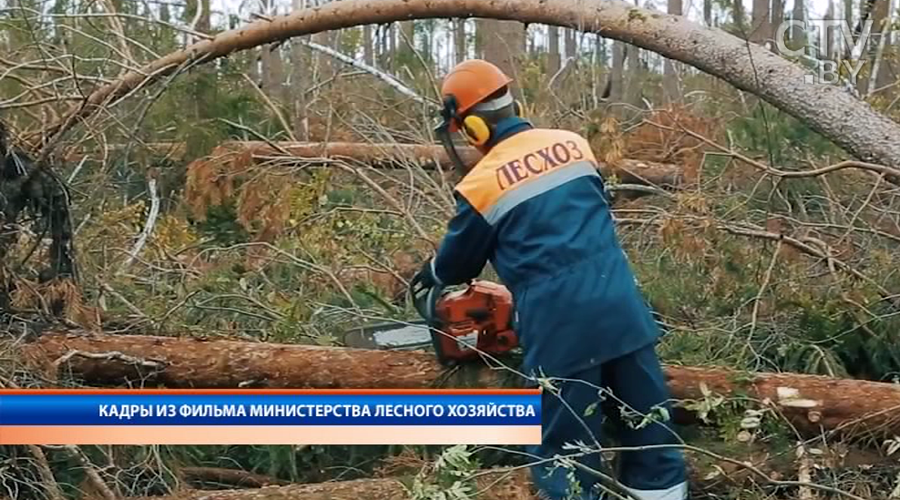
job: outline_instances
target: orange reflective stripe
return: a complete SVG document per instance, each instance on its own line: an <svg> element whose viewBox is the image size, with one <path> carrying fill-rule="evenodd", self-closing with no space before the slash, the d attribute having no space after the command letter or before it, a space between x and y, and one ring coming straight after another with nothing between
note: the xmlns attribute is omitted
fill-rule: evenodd
<svg viewBox="0 0 900 500"><path fill-rule="evenodd" d="M550 177L560 178L560 174L549 175L561 170L576 169L584 173L585 166L593 166L596 171L597 162L586 139L572 132L560 130L533 129L515 135L496 146L466 175L456 188L480 214L486 215L500 199L523 187ZM541 193L541 189L534 188L527 191ZM528 197L515 197L523 201Z"/></svg>

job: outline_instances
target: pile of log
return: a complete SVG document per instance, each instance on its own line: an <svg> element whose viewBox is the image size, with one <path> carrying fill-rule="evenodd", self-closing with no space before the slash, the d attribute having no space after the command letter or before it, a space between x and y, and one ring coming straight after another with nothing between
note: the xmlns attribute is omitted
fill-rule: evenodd
<svg viewBox="0 0 900 500"><path fill-rule="evenodd" d="M499 387L517 383L511 371L477 365L447 372L429 352L357 349L196 338L134 335L110 335L82 332L49 332L20 347L21 359L30 367L52 378L66 372L92 385L156 385L187 388L225 388L248 387L286 388L370 388ZM759 373L747 374L719 368L673 366L664 367L673 399L689 402L715 396L746 399L748 408L768 408L789 421L801 433L815 436L827 431L847 435L887 436L900 435L900 385L797 374ZM686 404L675 417L681 422L691 422L696 417Z"/></svg>

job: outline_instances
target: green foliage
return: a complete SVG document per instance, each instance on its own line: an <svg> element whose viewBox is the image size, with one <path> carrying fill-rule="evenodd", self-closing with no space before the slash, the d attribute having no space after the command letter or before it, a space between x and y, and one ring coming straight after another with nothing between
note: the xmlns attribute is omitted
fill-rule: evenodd
<svg viewBox="0 0 900 500"><path fill-rule="evenodd" d="M478 462L466 445L455 445L445 449L435 462L431 470L426 469L416 477L411 487L410 496L412 500L470 500L475 498L476 487L471 476L480 468Z"/></svg>
<svg viewBox="0 0 900 500"><path fill-rule="evenodd" d="M227 203L217 206L212 206L207 209L206 220L195 223L195 226L200 233L211 240L209 243L218 246L227 246L239 243L244 243L250 241L250 236L244 228L237 222L237 218L234 203Z"/></svg>
<svg viewBox="0 0 900 500"><path fill-rule="evenodd" d="M729 126L728 131L734 139L735 145L760 157L767 164L770 156L774 159L773 166L787 170L798 170L809 166L797 162L802 159L827 155L839 155L840 151L832 142L824 138L805 124L766 103L760 102L753 106L750 114L739 117Z"/></svg>

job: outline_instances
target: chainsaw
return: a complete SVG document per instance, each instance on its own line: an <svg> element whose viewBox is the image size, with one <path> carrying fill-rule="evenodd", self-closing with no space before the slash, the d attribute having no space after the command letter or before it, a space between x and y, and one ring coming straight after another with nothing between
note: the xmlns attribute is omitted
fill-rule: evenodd
<svg viewBox="0 0 900 500"><path fill-rule="evenodd" d="M440 363L449 366L479 358L481 354L496 356L505 354L518 346L518 339L513 328L513 306L512 295L506 287L486 280L472 280L462 290L448 291L438 287L429 288L417 295L410 289L410 294L416 310L423 320L414 322L377 324L350 331L344 336L344 344L350 347L400 350L432 347Z"/></svg>

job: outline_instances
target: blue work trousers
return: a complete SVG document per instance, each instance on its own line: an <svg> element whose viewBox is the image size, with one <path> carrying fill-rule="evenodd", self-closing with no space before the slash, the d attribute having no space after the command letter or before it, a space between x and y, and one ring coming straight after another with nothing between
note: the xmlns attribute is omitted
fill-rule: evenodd
<svg viewBox="0 0 900 500"><path fill-rule="evenodd" d="M659 419L640 428L628 425L626 421L639 425L642 415L649 415L655 405L671 411L667 386L654 344L552 383L561 390L557 396L545 389L542 400L543 443L529 448L530 452L540 458L577 454L580 450L566 449L565 444L583 443L596 451L604 415L614 426L619 447L629 447L680 443L670 423L659 423ZM675 447L619 452L617 480L634 496L642 500L683 500L687 499L686 466L681 450ZM546 499L559 500L579 498L571 495L569 470L561 466L552 471L553 463L532 466L533 481ZM579 499L592 500L612 497L596 487L602 480L595 474L576 468L573 473L583 492ZM599 451L574 459L594 471L603 471L603 461ZM604 388L606 402L601 404L597 387ZM624 405L630 407L623 416L619 409Z"/></svg>

